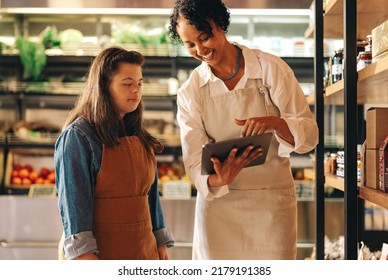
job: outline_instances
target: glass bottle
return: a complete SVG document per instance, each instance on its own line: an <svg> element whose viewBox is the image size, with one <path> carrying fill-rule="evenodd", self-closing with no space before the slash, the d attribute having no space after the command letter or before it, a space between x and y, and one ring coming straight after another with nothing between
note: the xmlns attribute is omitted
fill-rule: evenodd
<svg viewBox="0 0 388 280"><path fill-rule="evenodd" d="M372 35L368 35L366 36L367 38L367 43L368 43L365 47L365 51L373 52L372 51Z"/></svg>
<svg viewBox="0 0 388 280"><path fill-rule="evenodd" d="M340 49L335 50L335 55L333 56L332 63L332 82L335 83L342 79L343 69L343 53L344 49L342 48L338 48Z"/></svg>

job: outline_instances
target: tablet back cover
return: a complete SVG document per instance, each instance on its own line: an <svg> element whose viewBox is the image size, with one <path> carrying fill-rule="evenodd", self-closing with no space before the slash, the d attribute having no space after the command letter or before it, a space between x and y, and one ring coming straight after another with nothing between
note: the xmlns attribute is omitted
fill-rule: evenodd
<svg viewBox="0 0 388 280"><path fill-rule="evenodd" d="M236 147L240 150L236 154L242 153L244 149L250 145L252 145L256 148L261 146L264 154L251 162L245 167L260 165L265 163L266 158L273 135L273 133L266 133L264 134L256 135L245 137L238 138L222 141L207 144L202 147L202 153L201 174L204 175L211 174L215 173L212 161L209 159L212 157L216 157L222 162L227 158L232 148Z"/></svg>

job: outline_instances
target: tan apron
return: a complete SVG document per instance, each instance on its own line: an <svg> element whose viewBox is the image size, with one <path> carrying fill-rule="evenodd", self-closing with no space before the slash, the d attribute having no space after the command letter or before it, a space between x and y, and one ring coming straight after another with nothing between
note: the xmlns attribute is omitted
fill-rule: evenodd
<svg viewBox="0 0 388 280"><path fill-rule="evenodd" d="M289 160L278 156L278 150L279 144L274 136L264 165L246 168L242 170L233 183L229 185L229 193L222 197L207 202L200 194L197 199L193 251L193 259L296 259L297 213L295 190ZM233 118L244 119L260 116L273 115L279 116L279 112L276 106L272 103L267 86L263 85L261 80L257 80L257 87L234 90L221 95L211 96L207 94L201 97L203 123L210 138L219 141L239 137L241 133L242 127L234 125Z"/></svg>
<svg viewBox="0 0 388 280"><path fill-rule="evenodd" d="M115 148L108 148L103 145L103 150L101 166L97 178L94 196L94 205L93 234L96 239L99 252L98 259L125 260L136 260L159 259L156 241L153 233L147 194L154 180L155 176L156 161L148 158L145 148L138 137L134 136L120 138L120 145Z"/></svg>

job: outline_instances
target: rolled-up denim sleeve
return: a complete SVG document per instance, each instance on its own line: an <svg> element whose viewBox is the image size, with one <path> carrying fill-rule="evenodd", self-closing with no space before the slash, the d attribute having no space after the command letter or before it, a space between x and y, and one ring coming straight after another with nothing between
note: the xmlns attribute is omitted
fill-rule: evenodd
<svg viewBox="0 0 388 280"><path fill-rule="evenodd" d="M152 223L153 232L155 236L158 245L165 245L168 247L174 247L174 239L172 233L169 228L165 226L164 218L161 206L159 193L158 190L158 177L156 172L154 183L152 185L148 194L149 205Z"/></svg>
<svg viewBox="0 0 388 280"><path fill-rule="evenodd" d="M72 127L67 129L61 134L56 143L54 156L56 176L56 185L58 193L58 205L64 231L65 239L64 253L67 258L74 258L86 253L97 251L96 241L91 233L93 221L93 195L95 179L92 169L93 163L93 152L90 144L85 134L76 128Z"/></svg>
<svg viewBox="0 0 388 280"><path fill-rule="evenodd" d="M98 254L97 246L96 241L91 231L85 231L80 233L68 236L64 241L63 248L66 259L74 259L86 253L93 253Z"/></svg>

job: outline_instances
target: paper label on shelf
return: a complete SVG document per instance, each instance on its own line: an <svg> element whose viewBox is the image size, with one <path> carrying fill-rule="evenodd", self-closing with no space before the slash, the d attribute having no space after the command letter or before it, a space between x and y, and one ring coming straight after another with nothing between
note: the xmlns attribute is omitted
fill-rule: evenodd
<svg viewBox="0 0 388 280"><path fill-rule="evenodd" d="M28 196L28 197L32 198L33 197L54 197L56 194L56 187L53 183L53 185L44 185L32 184L29 191Z"/></svg>
<svg viewBox="0 0 388 280"><path fill-rule="evenodd" d="M167 182L163 182L163 198L174 199L187 199L191 198L191 182L183 181L165 181Z"/></svg>

